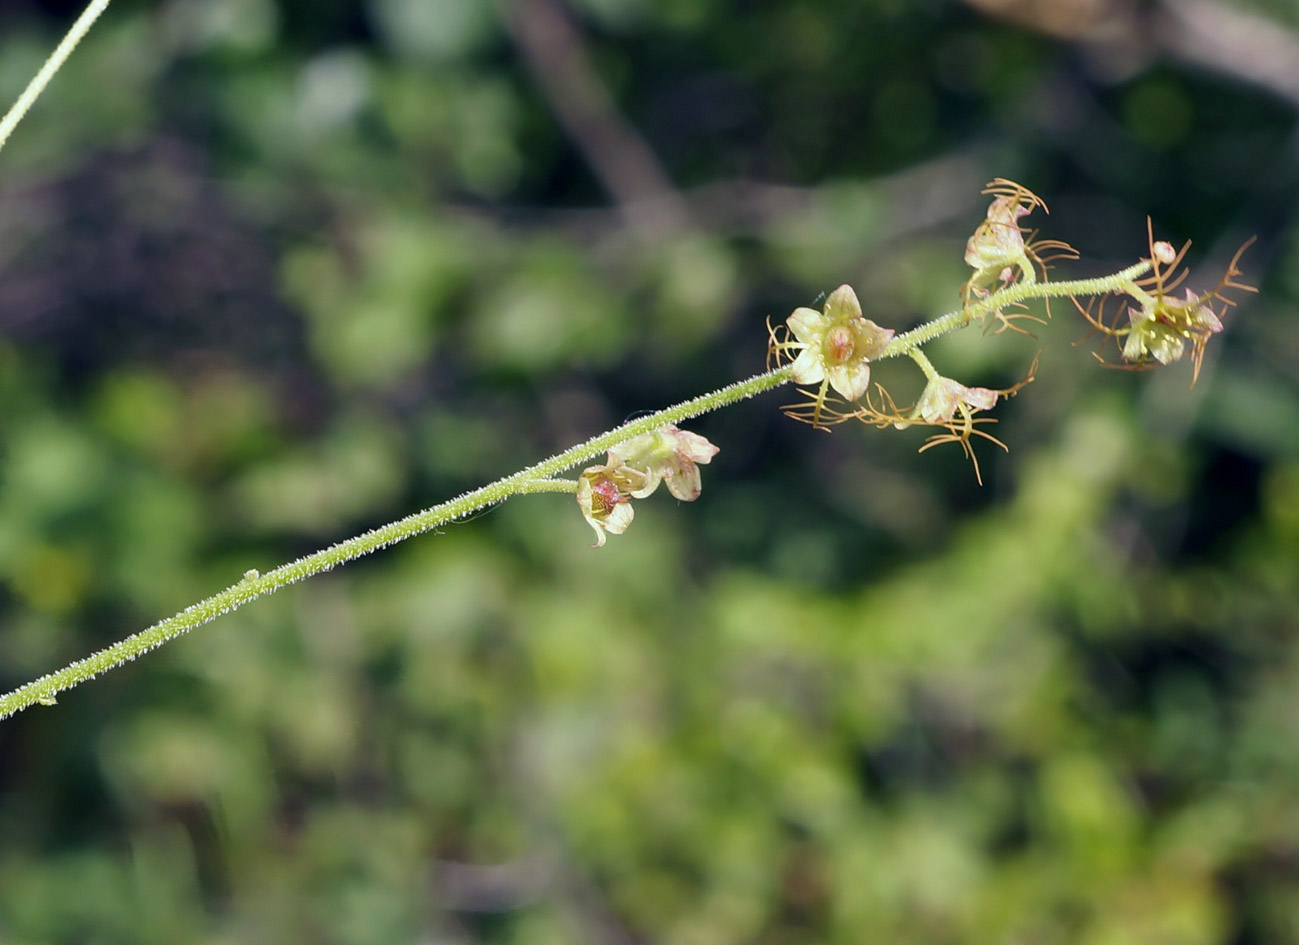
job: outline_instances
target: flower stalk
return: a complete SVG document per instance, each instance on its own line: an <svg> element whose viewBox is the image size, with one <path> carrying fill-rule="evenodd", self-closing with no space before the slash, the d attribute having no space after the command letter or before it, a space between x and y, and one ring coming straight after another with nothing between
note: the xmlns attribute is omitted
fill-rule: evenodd
<svg viewBox="0 0 1299 945"><path fill-rule="evenodd" d="M5 115L0 120L0 150L4 146L11 134L82 39L109 4L110 0L92 0L69 29L56 48Z"/></svg>
<svg viewBox="0 0 1299 945"><path fill-rule="evenodd" d="M0 696L0 720L41 701L49 705L58 693L125 663L200 626L282 588L430 530L516 495L550 492L576 493L578 483L551 478L638 436L656 431L663 425L698 416L780 386L789 380L790 368L783 367L732 384L620 426L503 479L263 573L249 572L244 578L220 592L105 649Z"/></svg>
<svg viewBox="0 0 1299 945"><path fill-rule="evenodd" d="M980 415L1033 380L1037 360L1022 382L1003 390L969 386L941 374L920 348L931 340L979 321L987 327L999 320L1003 330L1026 315L1002 311L1032 299L1093 297L1115 294L1137 300L1130 329L1105 325L1100 314L1078 306L1096 331L1111 339L1125 338L1123 356L1145 362L1148 354L1161 363L1178 359L1188 340L1194 347L1197 372L1207 338L1222 327L1209 302L1230 305L1225 289L1251 288L1237 281L1239 252L1216 290L1177 301L1167 293L1181 279L1167 277L1183 256L1151 238L1151 257L1106 277L1047 283L1047 260L1077 257L1069 245L1052 240L1036 241L1016 221L1043 202L1020 185L998 178L985 192L997 197L967 247L966 261L976 270L963 291L964 306L900 335L865 317L854 289L844 284L830 294L822 312L799 307L783 326L769 327L769 370L624 424L505 478L263 573L251 569L232 586L105 649L0 696L0 720L34 704L54 705L58 694L261 597L369 553L426 532L518 494L570 493L602 547L608 534L622 535L634 519L632 500L648 497L662 482L679 501L693 501L700 495L700 464L707 464L718 449L701 436L677 428L676 424L792 382L817 388L800 390L806 402L785 407L786 414L822 429L852 418L877 427L922 425L940 428L920 450L948 442L959 443L980 474L970 440L977 437L1006 446L982 428L996 419ZM907 354L926 376L926 389L913 407L900 410L881 385L869 391L871 362ZM607 451L607 462L586 468L576 480L553 478Z"/></svg>
<svg viewBox="0 0 1299 945"><path fill-rule="evenodd" d="M1047 283L1043 282L1011 284L982 299L973 302L961 309L948 313L894 338L874 360L881 360L906 354L937 338L1007 306L1035 299L1042 299L1101 295L1119 291L1150 271L1150 261L1143 260L1114 274L1096 278Z"/></svg>
<svg viewBox="0 0 1299 945"><path fill-rule="evenodd" d="M578 482L551 478L638 437L785 385L791 380L793 367L789 363L626 423L503 479L260 574L250 574L224 590L109 647L0 696L0 720L39 702L51 703L57 694L141 655L254 600L375 551L429 531L518 494L576 493ZM1143 275L1150 265L1143 262L1108 277L1067 282L1008 285L958 311L950 312L888 341L873 360L918 352L920 345L962 327L995 308L1030 299L1109 292Z"/></svg>

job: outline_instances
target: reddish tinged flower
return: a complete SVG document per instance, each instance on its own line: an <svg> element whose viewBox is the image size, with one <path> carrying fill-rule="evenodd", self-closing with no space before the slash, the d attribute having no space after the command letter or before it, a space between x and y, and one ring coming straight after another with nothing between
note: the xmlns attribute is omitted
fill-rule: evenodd
<svg viewBox="0 0 1299 945"><path fill-rule="evenodd" d="M935 376L927 385L916 406L915 415L929 424L952 420L959 411L963 413L992 409L998 398L1000 392L986 388L971 388L947 377Z"/></svg>
<svg viewBox="0 0 1299 945"><path fill-rule="evenodd" d="M1205 300L1187 288L1184 301L1167 296L1151 298L1142 308L1128 307L1130 331L1124 340L1122 355L1127 361L1140 362L1152 357L1161 364L1166 365L1182 358L1188 340L1196 342L1201 348L1206 340L1223 329L1221 320Z"/></svg>
<svg viewBox="0 0 1299 945"><path fill-rule="evenodd" d="M1015 266L1026 272L1030 269L1023 233L1017 221L1031 212L1033 205L1024 203L1021 196L997 196L990 205L985 218L968 241L964 258L966 263L976 270L985 273L1000 275L1008 267Z"/></svg>
<svg viewBox="0 0 1299 945"><path fill-rule="evenodd" d="M1042 200L1022 185L1003 179L996 179L983 192L995 196L986 213L986 217L968 241L964 260L976 271L967 284L967 293L984 295L995 283L1015 281L1017 272L1026 281L1033 282L1036 278L1029 249L1026 245L1023 230L1017 221L1038 207L1047 208Z"/></svg>
<svg viewBox="0 0 1299 945"><path fill-rule="evenodd" d="M619 462L645 473L649 477L646 485L631 494L636 498L643 498L653 493L661 482L665 482L672 495L683 501L694 501L701 493L701 477L698 463L708 464L719 449L703 436L679 429L674 425L668 424L657 430L634 438L609 451L610 463Z"/></svg>
<svg viewBox="0 0 1299 945"><path fill-rule="evenodd" d="M1000 178L990 182L983 192L994 196L983 221L967 242L964 260L975 270L963 289L965 299L986 297L995 287L1020 282L1033 285L1037 280L1039 268L1044 279L1049 261L1059 258L1077 258L1076 252L1066 243L1055 240L1036 240L1026 242L1026 230L1019 225L1019 220L1038 208L1048 212L1045 202L1030 190L1015 182ZM1005 330L1018 316L1004 316L997 312Z"/></svg>
<svg viewBox="0 0 1299 945"><path fill-rule="evenodd" d="M1112 318L1107 318L1103 297L1093 315L1093 305L1075 304L1095 330L1101 333L1103 340L1096 357L1106 364L1102 354L1106 340L1119 342L1121 357L1128 367L1138 369L1170 364L1181 359L1190 347L1193 369L1192 384L1198 376L1208 341L1223 329L1222 318L1234 303L1226 294L1228 290L1257 291L1254 287L1240 281L1239 260L1253 238L1242 245L1231 260L1224 275L1213 289L1198 294L1187 288L1180 299L1172 293L1188 275L1181 265L1190 243L1175 251L1169 242L1153 240L1152 224L1148 221L1150 275L1119 288L1116 294L1126 297L1127 307L1116 310Z"/></svg>
<svg viewBox="0 0 1299 945"><path fill-rule="evenodd" d="M618 460L607 465L590 467L583 472L578 482L576 500L583 515L598 536L594 547L602 547L606 540L606 531L616 535L624 533L634 517L634 511L630 503L631 496L646 486L649 477L644 473L625 466Z"/></svg>
<svg viewBox="0 0 1299 945"><path fill-rule="evenodd" d="M882 353L894 336L894 330L882 328L871 320L864 318L856 294L850 286L842 285L828 296L823 313L807 308L798 308L786 321L797 340L788 346L799 351L792 366L792 380L797 384L818 384L825 381L839 394L849 401L860 399L869 388L870 370L869 361Z"/></svg>
<svg viewBox="0 0 1299 945"><path fill-rule="evenodd" d="M576 499L584 517L596 532L597 541L594 547L604 546L607 532L620 536L631 525L634 515L631 499L647 498L663 481L674 496L684 501L692 501L700 496L701 480L698 464L709 462L719 449L702 436L678 429L675 425L667 424L655 431L632 438L609 451L607 465L588 467L579 479Z"/></svg>

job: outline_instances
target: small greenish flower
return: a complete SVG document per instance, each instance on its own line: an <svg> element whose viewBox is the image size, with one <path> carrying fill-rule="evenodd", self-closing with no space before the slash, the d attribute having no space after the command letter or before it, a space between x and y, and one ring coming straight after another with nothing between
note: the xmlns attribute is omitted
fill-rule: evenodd
<svg viewBox="0 0 1299 945"><path fill-rule="evenodd" d="M1017 283L1030 285L1045 277L1049 261L1061 258L1077 258L1077 252L1066 243L1056 240L1036 240L1018 221L1038 208L1047 211L1046 202L1024 186L999 177L988 184L982 193L994 196L982 222L967 242L964 260L975 270L962 291L966 303L988 296L994 289ZM999 309L994 312L1003 327L1021 331L1011 323L1025 316L1007 316Z"/></svg>
<svg viewBox="0 0 1299 945"><path fill-rule="evenodd" d="M645 488L649 479L646 473L626 466L611 456L611 462L607 465L588 467L578 480L576 499L583 516L597 534L597 541L593 547L602 547L606 540L606 531L616 535L622 535L632 522L635 513L630 502L631 497Z"/></svg>
<svg viewBox="0 0 1299 945"><path fill-rule="evenodd" d="M1093 329L1102 335L1101 350L1110 339L1118 342L1122 359L1132 368L1138 369L1170 364L1183 358L1189 347L1193 369L1192 386L1198 378L1208 342L1224 328L1222 318L1235 303L1228 295L1229 290L1256 292L1257 288L1239 280L1243 273L1239 266L1242 255L1255 240L1249 239L1236 251L1215 288L1199 293L1184 288L1182 297L1174 296L1171 291L1185 279L1187 273L1180 266L1190 244L1185 244L1179 251L1167 242L1154 240L1152 224L1147 220L1150 256L1142 261L1149 265L1150 275L1122 285L1114 294L1125 300L1125 307L1116 307L1112 317L1106 317L1106 298L1101 298L1095 313L1090 302L1085 306L1075 303ZM1096 357L1106 363L1099 350Z"/></svg>
<svg viewBox="0 0 1299 945"><path fill-rule="evenodd" d="M983 297L998 283L1007 284L1021 280L1028 283L1037 281L1033 262L1040 259L1033 246L1026 245L1025 234L1018 221L1039 207L1046 211L1046 205L1036 194L1016 182L998 178L991 182L982 193L994 196L985 217L967 243L964 259L975 271L967 283L965 293L967 300L972 296ZM1037 244L1040 248L1065 251L1069 249L1065 244L1049 241Z"/></svg>
<svg viewBox="0 0 1299 945"><path fill-rule="evenodd" d="M999 396L997 391L981 387L971 388L952 379L939 375L930 380L916 405L915 415L927 423L939 423L952 420L958 412L967 413L991 409L995 404Z"/></svg>
<svg viewBox="0 0 1299 945"><path fill-rule="evenodd" d="M1185 298L1181 300L1168 296L1157 295L1146 299L1141 307L1128 307L1130 329L1124 341L1122 355L1127 361L1140 362L1150 357L1165 365L1182 358L1188 340L1202 347L1207 338L1223 329L1221 320L1206 301L1188 289Z"/></svg>
<svg viewBox="0 0 1299 945"><path fill-rule="evenodd" d="M826 381L839 394L849 401L857 400L868 391L870 376L870 360L882 354L895 332L863 317L858 297L850 286L842 285L827 297L823 313L805 307L796 309L786 321L796 340L791 346L800 350L792 365L792 380L799 385L817 384Z"/></svg>
<svg viewBox="0 0 1299 945"><path fill-rule="evenodd" d="M679 429L674 425L668 424L657 430L634 438L609 451L610 464L621 463L627 467L644 472L648 478L646 485L630 493L634 498L643 498L653 493L661 482L665 482L670 493L681 501L694 501L701 493L700 463L707 464L720 449L703 436Z"/></svg>
<svg viewBox="0 0 1299 945"><path fill-rule="evenodd" d="M1032 270L1023 235L1017 220L1031 212L1032 204L1026 204L1020 194L996 196L987 210L986 217L968 241L964 258L966 263L976 270L979 284L990 283L1003 276L1004 270L1013 267L1031 276Z"/></svg>

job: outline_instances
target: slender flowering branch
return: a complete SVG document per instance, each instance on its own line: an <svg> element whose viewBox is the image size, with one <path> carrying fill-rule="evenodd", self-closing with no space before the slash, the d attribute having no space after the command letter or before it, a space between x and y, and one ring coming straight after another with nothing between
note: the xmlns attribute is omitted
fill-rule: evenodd
<svg viewBox="0 0 1299 945"><path fill-rule="evenodd" d="M793 366L785 365L629 422L510 476L264 573L249 572L243 579L220 592L105 649L0 696L0 720L36 703L51 704L57 694L114 668L254 600L372 552L429 531L515 495L555 492L578 492L578 482L551 478L636 438L685 419L699 416L789 383ZM960 310L951 312L889 341L875 359L916 352L927 341L963 327L995 308L1031 299L1108 292L1142 275L1149 267L1144 262L1104 278L1065 282L1010 285Z"/></svg>
<svg viewBox="0 0 1299 945"><path fill-rule="evenodd" d="M899 336L864 316L856 293L845 284L829 295L823 312L799 307L780 328L768 325L770 370L625 424L495 482L261 574L253 569L232 586L126 639L0 697L0 720L35 703L54 704L57 694L147 652L256 599L374 551L421 534L518 494L571 493L601 547L609 534L622 535L634 520L633 500L647 497L663 482L678 500L693 501L700 493L700 464L707 464L718 449L701 436L675 427L678 423L789 383L818 386L800 391L808 401L785 408L787 414L821 428L853 418L878 427L922 425L940 428L921 449L949 442L959 443L979 474L971 443L976 436L1006 448L983 427L997 421L981 414L1033 381L1037 361L1020 383L1002 390L969 386L942 375L920 348L931 340L976 322L1013 327L1023 313L1002 311L1030 300L1115 294L1137 300L1141 310L1130 309L1133 328L1108 325L1086 307L1082 314L1105 337L1124 338L1123 356L1129 360L1176 361L1189 341L1193 346L1197 369L1207 339L1223 326L1211 304L1230 305L1224 291L1249 287L1237 281L1239 252L1216 290L1176 301L1168 293L1182 278L1170 274L1182 257L1151 237L1151 256L1110 276L1052 283L1045 281L1048 259L1075 257L1071 247L1053 240L1035 241L1016 222L1033 208L1046 205L1020 185L998 179L987 192L997 197L967 247L967 260L976 270L964 290L965 305ZM914 406L900 410L882 386L870 393L871 362L907 354L927 377L925 390ZM607 462L586 468L577 480L553 478L607 451Z"/></svg>
<svg viewBox="0 0 1299 945"><path fill-rule="evenodd" d="M781 327L768 324L769 365L788 363L802 400L784 406L785 415L821 430L854 419L879 428L925 425L942 431L931 435L920 451L945 443L959 444L982 481L972 442L978 437L1006 450L1006 445L985 429L997 419L985 415L1001 400L1015 395L1036 377L1036 358L1022 381L1002 390L968 385L941 374L920 348L943 334L980 321L987 335L1011 330L1029 335L1020 321L1044 322L1023 307L1027 299L1046 299L1046 317L1050 318L1049 298L1069 296L1102 343L1117 343L1123 363L1111 366L1143 369L1178 361L1190 346L1196 380L1208 341L1223 328L1222 317L1234 303L1227 291L1256 291L1240 279L1239 261L1249 242L1239 249L1216 287L1199 295L1187 288L1183 298L1171 295L1188 273L1178 268L1190 243L1179 252L1166 242L1154 240L1152 223L1147 226L1150 256L1119 272L1099 278L1047 283L1051 262L1079 257L1068 243L1038 237L1017 222L1035 209L1047 210L1045 202L1020 184L998 177L983 192L994 197L984 218L966 244L965 262L974 270L961 291L965 306L899 336L864 317L854 290L845 284L830 294L823 313L798 308ZM871 362L907 354L926 377L925 388L913 406L901 407L878 381L871 387ZM1105 314L1106 296L1126 300L1109 319Z"/></svg>
<svg viewBox="0 0 1299 945"><path fill-rule="evenodd" d="M578 483L550 479L636 437L684 419L698 416L785 384L792 372L785 366L727 386L625 424L501 480L261 574L249 571L241 581L177 614L100 651L0 697L0 720L36 703L51 704L57 694L113 668L263 596L377 550L431 530L515 495L545 492L576 492Z"/></svg>
<svg viewBox="0 0 1299 945"><path fill-rule="evenodd" d="M92 0L75 22L42 67L32 79L17 100L0 121L0 149L2 149L13 131L91 27L108 6L110 0Z"/></svg>

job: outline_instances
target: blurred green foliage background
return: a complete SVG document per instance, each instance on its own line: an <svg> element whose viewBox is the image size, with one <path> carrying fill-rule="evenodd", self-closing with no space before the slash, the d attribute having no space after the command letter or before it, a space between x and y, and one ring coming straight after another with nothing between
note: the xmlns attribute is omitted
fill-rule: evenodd
<svg viewBox="0 0 1299 945"><path fill-rule="evenodd" d="M1111 272L1144 252L1147 214L1158 238L1193 241L1194 284L1207 287L1251 233L1246 276L1260 287L1214 342L1196 388L1186 363L1151 375L1103 371L1076 341L1085 326L1063 305L1036 339L961 333L931 347L938 369L972 385L1007 386L1042 348L1039 380L997 412L1011 453L982 449L983 488L954 447L916 455L925 434L842 427L830 437L780 417L785 391L691 424L722 447L693 506L657 497L602 551L566 496L527 497L245 608L141 661L0 724L0 943L762 943L962 942L1193 945L1299 942L1299 7L1291 1L512 0L117 0L0 156L0 688L7 690L143 627L240 578L503 475L627 418L757 372L764 362L764 324L848 281L874 320L900 330L957 305L964 241L984 214L983 182L1011 176L1045 196L1053 212L1032 222L1084 253L1070 274ZM0 10L0 101L13 101L80 6L8 0ZM903 403L919 392L915 369L889 363L876 373Z"/></svg>

